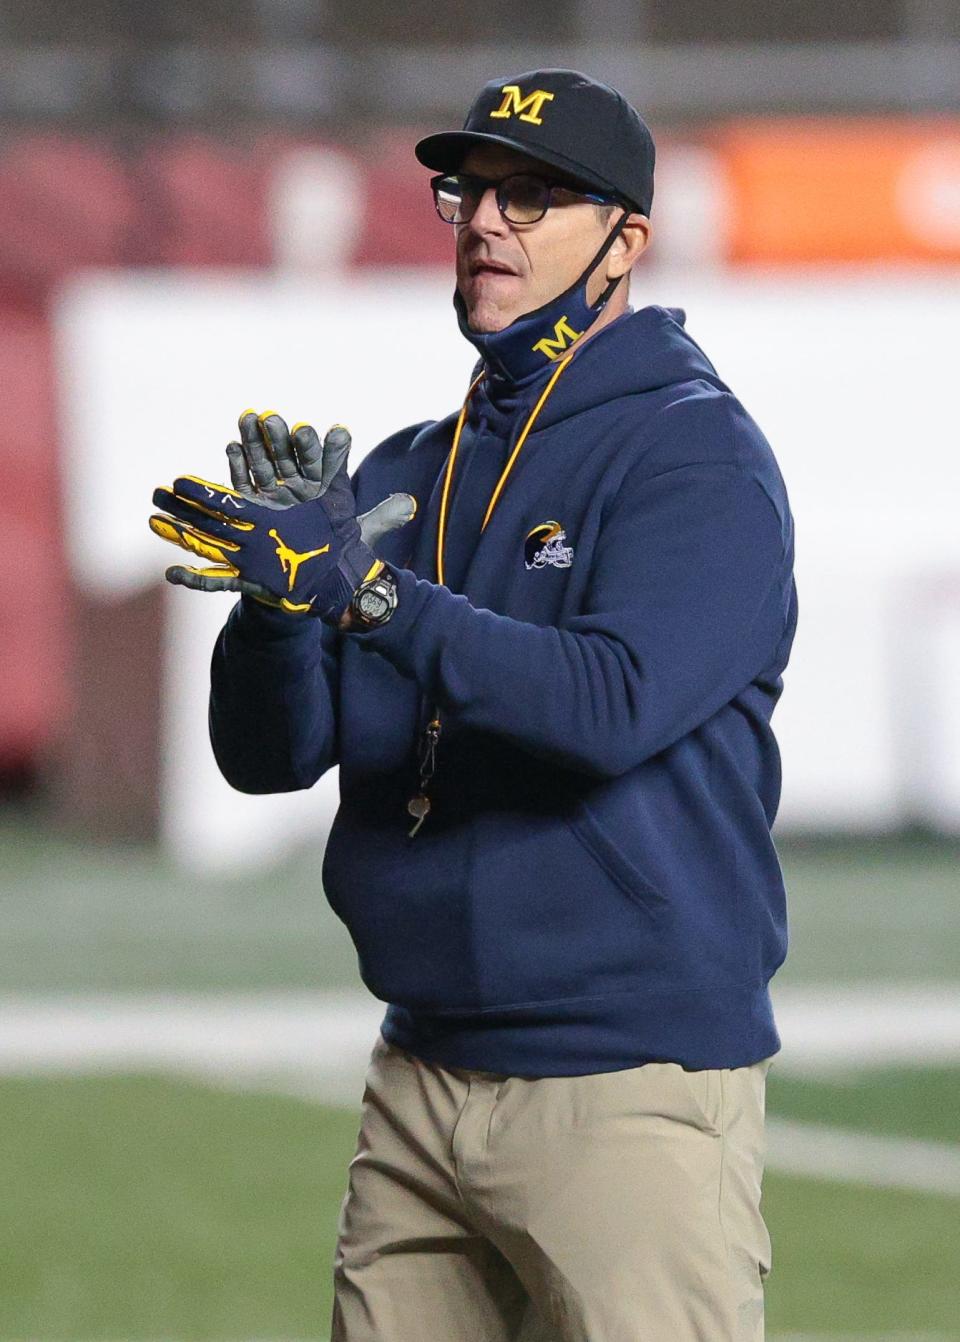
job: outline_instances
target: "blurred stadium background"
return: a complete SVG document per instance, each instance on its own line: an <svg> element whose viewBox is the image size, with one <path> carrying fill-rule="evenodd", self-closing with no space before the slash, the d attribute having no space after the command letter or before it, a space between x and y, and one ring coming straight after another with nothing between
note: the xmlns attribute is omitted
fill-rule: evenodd
<svg viewBox="0 0 960 1342"><path fill-rule="evenodd" d="M332 1251L366 1062L381 1010L360 985L348 936L323 901L318 870L337 788L334 774L303 797L238 798L215 775L205 737L206 668L212 639L230 603L164 588L165 554L145 528L151 485L185 468L216 477L238 413L248 405L354 429L355 461L389 430L455 406L472 359L451 321L450 235L435 218L412 145L421 132L458 123L474 90L489 77L552 64L579 67L618 86L652 122L659 153L653 251L634 281L634 301L675 305L772 440L791 493L798 530L799 632L778 715L785 793L776 833L789 888L792 951L775 984L784 1048L769 1080L770 1150L763 1205L774 1243L767 1334L781 1342L960 1340L960 439L956 365L960 319L960 0L872 0L868 3L568 0L542 5L306 0L176 0L151 8L129 0L6 0L0 9L0 453L0 911L0 1339L326 1339Z"/></svg>

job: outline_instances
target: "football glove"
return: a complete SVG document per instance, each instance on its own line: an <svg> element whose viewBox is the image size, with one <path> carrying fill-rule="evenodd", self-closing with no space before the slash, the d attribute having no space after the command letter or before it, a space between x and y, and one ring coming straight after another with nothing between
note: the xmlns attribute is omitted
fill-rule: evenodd
<svg viewBox="0 0 960 1342"><path fill-rule="evenodd" d="M366 537L355 514L355 501L345 467L351 438L343 426L334 426L322 444L310 425L294 430L297 456L283 420L273 414L265 431L276 457L272 462L261 441L261 421L251 412L241 417L241 432L247 452L235 443L228 450L234 488L190 476L178 477L172 489L157 488L152 501L164 514L153 514L148 522L155 534L212 563L217 567L176 566L167 571L167 580L203 590L237 590L294 614L318 615L336 624L358 585L383 567L366 542L411 519L417 503L410 495L392 495L362 519L367 523Z"/></svg>

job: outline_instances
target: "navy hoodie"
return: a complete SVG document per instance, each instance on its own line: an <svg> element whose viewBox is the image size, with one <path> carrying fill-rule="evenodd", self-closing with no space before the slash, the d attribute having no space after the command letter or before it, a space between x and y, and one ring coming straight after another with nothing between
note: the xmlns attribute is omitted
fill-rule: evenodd
<svg viewBox="0 0 960 1342"><path fill-rule="evenodd" d="M322 863L325 895L352 935L364 984L387 1004L384 1038L433 1063L529 1076L595 1073L665 1059L693 1069L743 1067L779 1050L768 985L786 950L785 889L771 831L780 795L780 759L770 725L796 625L792 520L783 482L769 444L671 309L648 307L619 318L582 345L546 400L482 535L479 526L503 464L546 381L482 384L472 399L453 478L442 586L436 582L436 542L442 481L457 416L400 431L370 452L352 478L361 514L394 491L412 492L420 505L413 521L382 538L376 549L398 578L398 608L381 628L346 632L240 600L218 639L212 664L211 737L223 776L243 792L304 789L339 762L341 800ZM407 801L418 792L418 737L435 704L443 721L429 815L413 838ZM564 528L552 562L532 563L528 535L547 521Z"/></svg>

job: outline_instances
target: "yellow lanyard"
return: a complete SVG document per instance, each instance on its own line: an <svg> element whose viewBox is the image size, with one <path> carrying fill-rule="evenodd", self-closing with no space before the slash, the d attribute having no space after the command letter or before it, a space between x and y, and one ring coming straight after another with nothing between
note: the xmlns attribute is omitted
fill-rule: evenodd
<svg viewBox="0 0 960 1342"><path fill-rule="evenodd" d="M407 812L416 819L409 833L410 838L416 834L431 808L431 802L425 791L434 773L436 750L441 728L439 708L435 706L432 718L424 730L420 762L420 786L418 795L409 800ZM447 467L441 499L437 544L437 581L444 584L443 555L447 517L447 505L457 452L471 397L484 376L482 372L470 386L459 415ZM543 406L551 393L559 377L574 356L572 352L558 364L523 428L492 494L481 527L481 535L489 521L510 471Z"/></svg>
<svg viewBox="0 0 960 1342"><path fill-rule="evenodd" d="M437 582L444 585L443 555L447 518L447 503L457 454L470 400L484 376L482 372L470 386L459 415L447 467L441 499L437 543ZM482 533L490 518L514 463L542 408L552 391L559 377L573 357L572 353L559 363L532 411L518 438L515 446L491 495L481 528Z"/></svg>

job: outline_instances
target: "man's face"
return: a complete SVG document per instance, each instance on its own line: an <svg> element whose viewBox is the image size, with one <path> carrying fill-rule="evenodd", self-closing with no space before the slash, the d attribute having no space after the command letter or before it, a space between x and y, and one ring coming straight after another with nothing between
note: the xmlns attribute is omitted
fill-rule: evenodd
<svg viewBox="0 0 960 1342"><path fill-rule="evenodd" d="M474 331L487 333L502 330L522 314L535 310L568 288L584 271L618 217L616 211L607 223L601 219L594 204L565 195L556 196L545 216L534 224L516 225L501 218L492 187L486 191L470 221L455 226L457 284L466 306L469 324ZM553 181L561 176L554 168L510 149L485 144L471 150L461 164L461 171L496 180L514 173L532 173ZM587 298L594 302L604 286L602 274L592 276Z"/></svg>

